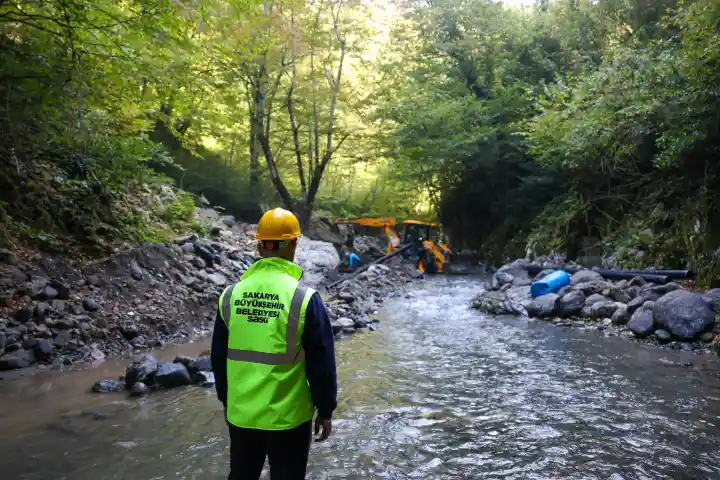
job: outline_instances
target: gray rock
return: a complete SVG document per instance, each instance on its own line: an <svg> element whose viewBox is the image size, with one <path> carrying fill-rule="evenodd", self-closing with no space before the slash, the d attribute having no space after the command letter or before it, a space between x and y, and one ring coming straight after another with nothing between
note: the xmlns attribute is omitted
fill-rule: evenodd
<svg viewBox="0 0 720 480"><path fill-rule="evenodd" d="M210 387L214 386L216 382L215 377L213 372L205 371L201 371L196 374L195 379L196 383L203 387Z"/></svg>
<svg viewBox="0 0 720 480"><path fill-rule="evenodd" d="M557 294L550 293L536 298L527 305L526 310L529 317L546 318L555 316L557 311L559 298Z"/></svg>
<svg viewBox="0 0 720 480"><path fill-rule="evenodd" d="M195 254L200 258L208 265L213 265L214 260L214 256L212 252L208 249L199 243L195 243L194 248Z"/></svg>
<svg viewBox="0 0 720 480"><path fill-rule="evenodd" d="M36 362L33 350L17 350L16 353L8 354L0 357L0 371L5 370L12 370L30 367Z"/></svg>
<svg viewBox="0 0 720 480"><path fill-rule="evenodd" d="M187 356L176 356L173 361L173 363L179 363L185 365L187 369L196 359L195 357Z"/></svg>
<svg viewBox="0 0 720 480"><path fill-rule="evenodd" d="M584 305L585 305L586 298L582 291L571 291L559 298L558 305L558 315L565 318L580 314Z"/></svg>
<svg viewBox="0 0 720 480"><path fill-rule="evenodd" d="M671 332L673 336L677 337L683 340L694 340L711 327L715 321L715 315L711 307L700 295L683 290L675 290L661 297L655 304L652 313L657 325Z"/></svg>
<svg viewBox="0 0 720 480"><path fill-rule="evenodd" d="M15 312L14 317L15 320L22 323L26 323L32 319L34 315L34 309L29 307L25 307Z"/></svg>
<svg viewBox="0 0 720 480"><path fill-rule="evenodd" d="M652 287L650 290L661 295L664 295L672 291L683 289L682 286L674 282L670 282L663 285L657 285Z"/></svg>
<svg viewBox="0 0 720 480"><path fill-rule="evenodd" d="M22 270L18 268L12 268L9 274L9 276L11 279L15 284L23 282L25 282L29 279L29 275L25 272Z"/></svg>
<svg viewBox="0 0 720 480"><path fill-rule="evenodd" d="M66 308L66 302L62 300L54 299L50 304L51 309L56 312L64 312Z"/></svg>
<svg viewBox="0 0 720 480"><path fill-rule="evenodd" d="M628 310L631 314L641 307L645 302L650 301L654 301L660 298L660 295L654 292L644 292L646 293L640 294L631 300L627 305Z"/></svg>
<svg viewBox="0 0 720 480"><path fill-rule="evenodd" d="M142 280L144 277L143 271L142 270L135 260L130 261L129 269L131 278L138 281Z"/></svg>
<svg viewBox="0 0 720 480"><path fill-rule="evenodd" d="M38 343L38 339L31 337L29 337L24 340L22 344L22 348L26 350L34 349L34 348ZM37 354L36 357L37 359Z"/></svg>
<svg viewBox="0 0 720 480"><path fill-rule="evenodd" d="M191 374L196 373L201 371L210 372L213 370L212 365L211 358L209 355L206 355L195 358L187 367Z"/></svg>
<svg viewBox="0 0 720 480"><path fill-rule="evenodd" d="M155 383L164 388L172 388L192 384L192 379L187 369L183 364L177 363L160 363L154 377Z"/></svg>
<svg viewBox="0 0 720 480"><path fill-rule="evenodd" d="M608 290L614 287L612 284L606 281L602 280L592 280L594 281L578 283L572 286L572 289L581 291L587 296L600 293L604 290Z"/></svg>
<svg viewBox="0 0 720 480"><path fill-rule="evenodd" d="M506 284L512 284L514 277L510 273L506 272L496 272L493 276L491 281L493 289L498 289Z"/></svg>
<svg viewBox="0 0 720 480"><path fill-rule="evenodd" d="M654 307L656 302L648 300L644 302L641 308L647 310L652 310Z"/></svg>
<svg viewBox="0 0 720 480"><path fill-rule="evenodd" d="M134 339L140 335L140 330L138 326L134 323L130 322L124 322L121 327L121 332L126 339L130 340Z"/></svg>
<svg viewBox="0 0 720 480"><path fill-rule="evenodd" d="M347 317L340 317L334 322L342 328L353 328L354 330L355 323L353 320Z"/></svg>
<svg viewBox="0 0 720 480"><path fill-rule="evenodd" d="M105 284L105 280L101 278L96 275L90 275L86 277L86 281L88 285L95 286L101 286Z"/></svg>
<svg viewBox="0 0 720 480"><path fill-rule="evenodd" d="M534 281L538 281L542 279L554 271L553 269L545 269L541 271L534 277Z"/></svg>
<svg viewBox="0 0 720 480"><path fill-rule="evenodd" d="M618 288L611 288L607 296L617 302L624 303L629 303L632 299L629 294Z"/></svg>
<svg viewBox="0 0 720 480"><path fill-rule="evenodd" d="M9 265L14 265L18 263L18 258L16 254L8 249L0 248L0 262Z"/></svg>
<svg viewBox="0 0 720 480"><path fill-rule="evenodd" d="M71 333L67 330L62 330L57 333L53 341L55 347L61 350L65 348L68 344L71 339Z"/></svg>
<svg viewBox="0 0 720 480"><path fill-rule="evenodd" d="M716 288L709 291L702 295L702 297L705 301L711 305L713 309L716 313L720 312L720 288Z"/></svg>
<svg viewBox="0 0 720 480"><path fill-rule="evenodd" d="M567 285L563 287L556 293L561 297L562 297L573 291L571 286L569 285ZM583 293L583 302L585 297Z"/></svg>
<svg viewBox="0 0 720 480"><path fill-rule="evenodd" d="M571 285L576 285L589 282L599 281L603 281L603 277L597 272L590 270L580 270L571 276Z"/></svg>
<svg viewBox="0 0 720 480"><path fill-rule="evenodd" d="M38 361L45 361L51 358L53 354L54 350L53 345L49 340L45 339L40 339L34 346L34 350L35 356Z"/></svg>
<svg viewBox="0 0 720 480"><path fill-rule="evenodd" d="M150 393L150 389L145 383L141 382L135 382L132 387L130 391L130 395L134 397L138 397L146 395Z"/></svg>
<svg viewBox="0 0 720 480"><path fill-rule="evenodd" d="M58 291L54 288L51 286L44 286L36 297L42 300L51 300L57 297L58 295Z"/></svg>
<svg viewBox="0 0 720 480"><path fill-rule="evenodd" d="M192 265L197 268L199 269L203 269L207 267L206 263L202 258L198 257L193 257L191 260Z"/></svg>
<svg viewBox="0 0 720 480"><path fill-rule="evenodd" d="M624 307L624 305L620 303L609 300L604 300L594 304L589 307L589 316L592 318L603 318L612 317L619 308Z"/></svg>
<svg viewBox="0 0 720 480"><path fill-rule="evenodd" d="M191 243L186 243L181 246L182 251L186 254L190 254L194 252L194 245Z"/></svg>
<svg viewBox="0 0 720 480"><path fill-rule="evenodd" d="M484 312L496 315L508 314L510 311L507 302L507 292L485 290L473 300L472 307Z"/></svg>
<svg viewBox="0 0 720 480"><path fill-rule="evenodd" d="M627 324L630 319L630 315L626 306L618 308L615 312L611 318L612 324L617 325L623 325Z"/></svg>
<svg viewBox="0 0 720 480"><path fill-rule="evenodd" d="M38 321L42 321L50 311L51 309L49 304L44 302L40 302L35 305L34 312L34 318Z"/></svg>
<svg viewBox="0 0 720 480"><path fill-rule="evenodd" d="M5 333L4 332L0 332L0 354L1 356L4 352L7 342L7 337Z"/></svg>
<svg viewBox="0 0 720 480"><path fill-rule="evenodd" d="M141 348L146 346L147 344L146 338L142 335L139 335L131 339L129 343L134 347L137 348Z"/></svg>
<svg viewBox="0 0 720 480"><path fill-rule="evenodd" d="M654 331L654 334L658 341L662 343L668 342L671 340L672 336L669 332L663 329L658 329Z"/></svg>
<svg viewBox="0 0 720 480"><path fill-rule="evenodd" d="M159 362L153 355L143 355L139 360L135 361L127 368L125 376L125 387L131 389L134 384L138 382L142 382L148 385L153 384L155 375L159 367Z"/></svg>
<svg viewBox="0 0 720 480"><path fill-rule="evenodd" d="M607 298L600 294L595 293L586 298L584 305L586 307L590 307L595 304L599 302L607 301Z"/></svg>
<svg viewBox="0 0 720 480"><path fill-rule="evenodd" d="M650 335L655 330L652 311L641 309L634 312L628 324L629 329L636 337L644 338Z"/></svg>
<svg viewBox="0 0 720 480"><path fill-rule="evenodd" d="M118 380L114 379L104 379L106 380L101 380L95 383L92 388L92 391L96 393L114 393L119 392L125 390L122 382Z"/></svg>
<svg viewBox="0 0 720 480"><path fill-rule="evenodd" d="M99 306L97 302L93 299L89 298L85 298L83 302L83 305L84 309L90 312L94 312L98 310Z"/></svg>
<svg viewBox="0 0 720 480"><path fill-rule="evenodd" d="M213 273L208 275L208 279L214 284L218 286L223 286L227 284L228 282L226 278L226 277L219 273Z"/></svg>
<svg viewBox="0 0 720 480"><path fill-rule="evenodd" d="M629 287L633 287L635 286L640 287L646 284L647 283L642 277L638 276L636 276L631 279L628 283Z"/></svg>

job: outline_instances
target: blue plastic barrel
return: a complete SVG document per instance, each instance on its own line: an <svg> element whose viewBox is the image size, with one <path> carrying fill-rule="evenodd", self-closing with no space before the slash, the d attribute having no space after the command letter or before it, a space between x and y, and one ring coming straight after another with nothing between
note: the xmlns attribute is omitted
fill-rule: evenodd
<svg viewBox="0 0 720 480"><path fill-rule="evenodd" d="M570 284L570 275L563 270L556 270L542 278L542 279L535 282L531 285L531 296L536 297L559 291L563 287Z"/></svg>

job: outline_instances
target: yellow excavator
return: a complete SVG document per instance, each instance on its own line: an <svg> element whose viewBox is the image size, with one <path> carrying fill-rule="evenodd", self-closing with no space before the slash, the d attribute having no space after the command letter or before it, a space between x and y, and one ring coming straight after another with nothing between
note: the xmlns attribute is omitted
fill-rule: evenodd
<svg viewBox="0 0 720 480"><path fill-rule="evenodd" d="M353 224L368 227L378 227L383 228L388 239L387 255L391 253L399 248L401 241L400 237L393 228L396 223L395 217L385 217L383 218L337 218L333 219L333 223L338 224Z"/></svg>
<svg viewBox="0 0 720 480"><path fill-rule="evenodd" d="M434 223L415 220L406 220L402 223L405 225L404 239L404 243L414 243L417 247L418 260L417 265L418 270L424 273L443 273L446 263L449 263L452 252L449 247L442 242L438 237L438 224Z"/></svg>
<svg viewBox="0 0 720 480"><path fill-rule="evenodd" d="M400 237L394 229L396 222L395 217L384 217L380 218L334 218L332 223L341 224L353 224L368 227L376 227L383 228L388 239L387 255L399 249L401 244L416 244L418 257L417 268L424 273L442 273L446 264L452 252L446 245L437 239L438 224L415 220L406 220L402 222L404 229L404 238L402 242Z"/></svg>

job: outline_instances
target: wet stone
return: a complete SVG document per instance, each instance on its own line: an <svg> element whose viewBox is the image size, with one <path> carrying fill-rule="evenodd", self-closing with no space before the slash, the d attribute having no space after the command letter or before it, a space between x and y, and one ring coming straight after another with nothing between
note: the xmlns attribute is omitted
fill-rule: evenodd
<svg viewBox="0 0 720 480"><path fill-rule="evenodd" d="M24 308L19 310L14 314L14 319L19 322L24 323L32 319L34 315L34 309L29 307Z"/></svg>
<svg viewBox="0 0 720 480"><path fill-rule="evenodd" d="M54 351L53 344L49 341L45 339L38 340L34 346L35 355L38 361L45 361L51 358Z"/></svg>
<svg viewBox="0 0 720 480"><path fill-rule="evenodd" d="M155 382L160 386L164 388L172 388L192 384L192 379L187 369L184 365L177 363L161 363L158 367L157 372L155 375Z"/></svg>
<svg viewBox="0 0 720 480"><path fill-rule="evenodd" d="M658 341L662 342L660 343L668 342L671 340L672 336L669 332L663 329L658 329L654 331L654 334Z"/></svg>
<svg viewBox="0 0 720 480"><path fill-rule="evenodd" d="M133 384L130 392L131 396L138 397L146 395L150 393L150 389L145 383L141 382L137 382Z"/></svg>
<svg viewBox="0 0 720 480"><path fill-rule="evenodd" d="M85 300L84 298L83 305L84 309L90 312L94 312L98 310L99 309L99 305L98 304L95 300L90 298L86 298Z"/></svg>
<svg viewBox="0 0 720 480"><path fill-rule="evenodd" d="M92 388L92 391L96 393L112 393L119 392L124 390L124 386L122 382L118 380L112 379L104 379L106 380L101 380L95 383Z"/></svg>

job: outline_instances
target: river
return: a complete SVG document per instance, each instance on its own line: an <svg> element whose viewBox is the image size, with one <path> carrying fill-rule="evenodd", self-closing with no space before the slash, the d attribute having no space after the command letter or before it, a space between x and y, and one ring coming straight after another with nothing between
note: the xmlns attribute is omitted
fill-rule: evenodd
<svg viewBox="0 0 720 480"><path fill-rule="evenodd" d="M479 288L479 280L457 277L438 277L412 285L407 298L389 300L379 314L382 331L337 342L340 400L330 441L312 447L308 479L661 479L720 478L720 364L719 359L637 345L627 340L511 318L489 318L467 307ZM97 368L61 374L46 374L0 383L0 462L3 479L134 480L187 479L224 479L228 463L227 436L214 390L195 387L158 393L136 401L122 394L94 395L86 392L95 379L120 374L125 362L107 362ZM165 350L161 356L198 353L208 347L206 342Z"/></svg>

